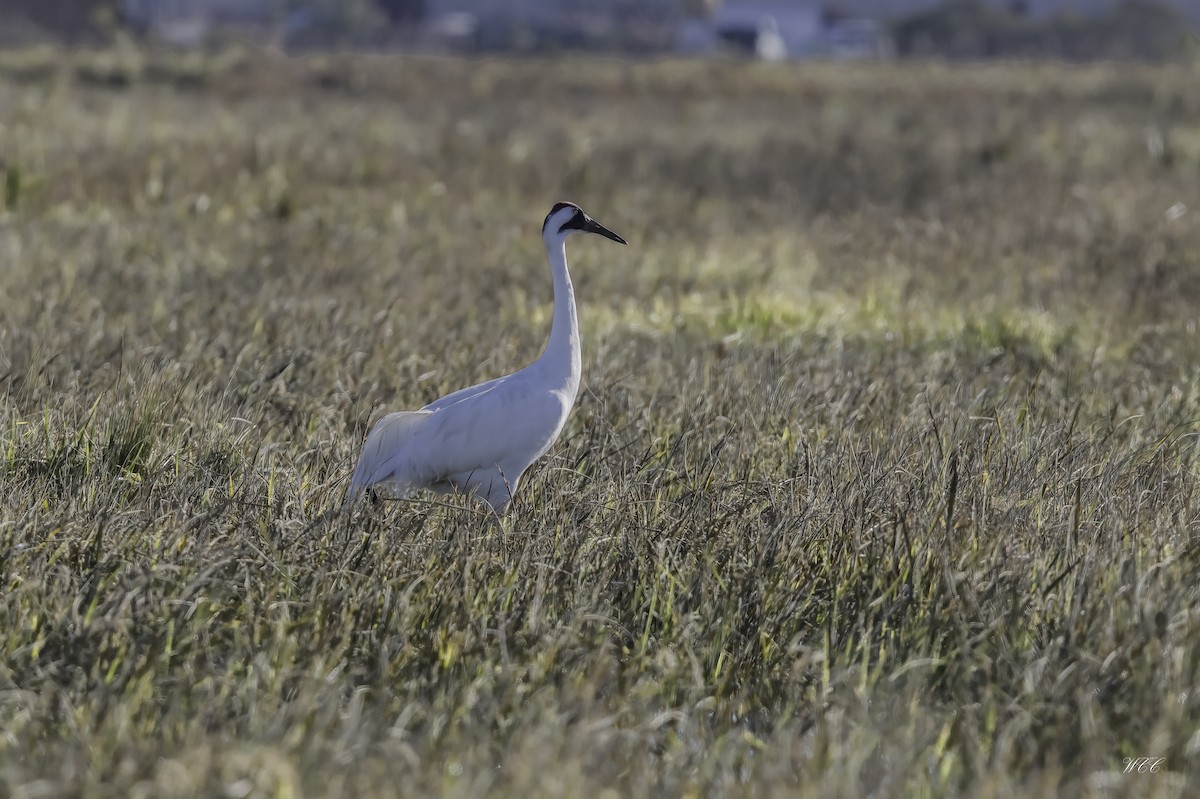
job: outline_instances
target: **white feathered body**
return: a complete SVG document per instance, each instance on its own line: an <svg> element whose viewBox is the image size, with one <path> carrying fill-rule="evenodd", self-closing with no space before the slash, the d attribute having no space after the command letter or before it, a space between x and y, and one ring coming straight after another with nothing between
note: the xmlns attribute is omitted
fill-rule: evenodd
<svg viewBox="0 0 1200 799"><path fill-rule="evenodd" d="M368 435L348 495L355 500L368 486L394 497L405 497L423 488L442 493L454 491L474 494L500 512L508 505L526 468L546 453L561 433L576 398L579 384L578 373L555 378L540 360L515 373L449 394L417 411L392 413L379 420Z"/></svg>

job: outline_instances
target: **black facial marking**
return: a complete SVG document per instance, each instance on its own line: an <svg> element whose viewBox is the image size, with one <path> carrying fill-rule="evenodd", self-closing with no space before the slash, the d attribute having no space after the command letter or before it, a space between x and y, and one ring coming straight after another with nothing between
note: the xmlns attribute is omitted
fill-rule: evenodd
<svg viewBox="0 0 1200 799"><path fill-rule="evenodd" d="M584 229L587 219L585 215L581 210L577 208L573 216L565 223L560 228L560 232L570 229Z"/></svg>

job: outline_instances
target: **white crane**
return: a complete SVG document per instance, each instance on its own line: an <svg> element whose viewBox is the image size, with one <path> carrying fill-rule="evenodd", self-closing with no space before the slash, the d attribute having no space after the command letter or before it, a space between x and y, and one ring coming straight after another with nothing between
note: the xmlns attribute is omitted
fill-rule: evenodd
<svg viewBox="0 0 1200 799"><path fill-rule="evenodd" d="M560 433L575 401L581 378L581 347L576 306L565 254L565 241L571 234L593 232L625 245L625 239L590 218L574 203L561 202L554 205L543 223L542 235L552 273L554 300L553 319L548 343L541 357L517 372L453 392L417 410L391 413L379 420L368 434L347 494L347 507L358 501L368 487L394 497L406 497L420 490L472 493L500 513L507 508L527 467L547 452Z"/></svg>

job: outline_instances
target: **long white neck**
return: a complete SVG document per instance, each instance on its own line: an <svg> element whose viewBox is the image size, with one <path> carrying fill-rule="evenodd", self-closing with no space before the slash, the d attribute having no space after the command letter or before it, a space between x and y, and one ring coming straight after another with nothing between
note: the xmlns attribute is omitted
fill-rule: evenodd
<svg viewBox="0 0 1200 799"><path fill-rule="evenodd" d="M545 244L552 274L554 299L553 318L549 340L545 350L538 361L545 374L552 379L562 381L562 386L574 397L578 389L581 376L581 346L577 312L573 289L565 254L565 240L547 240Z"/></svg>

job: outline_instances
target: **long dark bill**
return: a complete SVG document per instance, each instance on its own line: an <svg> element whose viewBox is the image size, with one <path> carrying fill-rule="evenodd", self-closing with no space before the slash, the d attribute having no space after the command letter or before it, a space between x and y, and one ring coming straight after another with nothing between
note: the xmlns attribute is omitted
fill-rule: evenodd
<svg viewBox="0 0 1200 799"><path fill-rule="evenodd" d="M582 229L587 232L596 233L623 245L628 243L622 237L592 219L588 217Z"/></svg>

